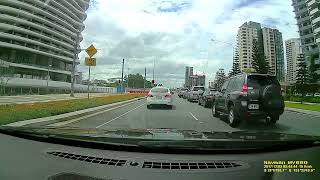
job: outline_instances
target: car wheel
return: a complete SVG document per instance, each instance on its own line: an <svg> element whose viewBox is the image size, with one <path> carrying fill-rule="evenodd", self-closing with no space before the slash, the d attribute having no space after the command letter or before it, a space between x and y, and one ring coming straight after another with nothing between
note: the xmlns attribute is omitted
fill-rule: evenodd
<svg viewBox="0 0 320 180"><path fill-rule="evenodd" d="M213 103L212 108L212 113L213 117L219 117L219 113L217 111L215 103Z"/></svg>
<svg viewBox="0 0 320 180"><path fill-rule="evenodd" d="M232 104L229 109L228 118L229 125L232 127L237 127L239 123L239 121L237 117L235 116L234 111L234 107Z"/></svg>
<svg viewBox="0 0 320 180"><path fill-rule="evenodd" d="M151 107L151 105L147 105L147 108L150 109Z"/></svg>
<svg viewBox="0 0 320 180"><path fill-rule="evenodd" d="M203 104L205 108L208 108L208 104L207 101L204 101Z"/></svg>
<svg viewBox="0 0 320 180"><path fill-rule="evenodd" d="M168 110L169 109L172 109L174 107L171 105L167 105Z"/></svg>

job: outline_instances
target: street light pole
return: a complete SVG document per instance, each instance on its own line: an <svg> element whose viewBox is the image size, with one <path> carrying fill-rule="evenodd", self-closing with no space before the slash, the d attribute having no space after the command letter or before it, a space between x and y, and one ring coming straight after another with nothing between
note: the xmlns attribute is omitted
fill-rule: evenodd
<svg viewBox="0 0 320 180"><path fill-rule="evenodd" d="M47 75L47 94L49 94L49 83L50 71L49 73L50 67L53 65L48 64Z"/></svg>
<svg viewBox="0 0 320 180"><path fill-rule="evenodd" d="M123 78L124 74L124 61L125 61L123 58L122 65L122 74L121 87L121 93L122 91L124 86L123 85L123 80L124 76Z"/></svg>

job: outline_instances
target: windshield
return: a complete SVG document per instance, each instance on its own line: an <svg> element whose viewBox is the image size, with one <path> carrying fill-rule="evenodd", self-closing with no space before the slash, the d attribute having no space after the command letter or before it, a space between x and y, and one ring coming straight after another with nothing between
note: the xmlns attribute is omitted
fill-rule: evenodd
<svg viewBox="0 0 320 180"><path fill-rule="evenodd" d="M4 128L8 126L30 128L51 129L71 128L70 134L83 134L95 136L115 136L126 142L126 137L147 138L156 141L164 138L171 141L188 139L192 142L196 140L214 140L218 138L242 138L237 135L227 136L218 133L247 132L255 139L259 139L259 133L281 133L281 135L264 135L271 142L290 134L312 136L320 136L320 65L319 46L320 38L318 16L318 1L294 0L261 1L177 0L162 1L158 0L45 0L14 0L0 1L0 125ZM116 132L102 135L100 130L108 130ZM278 86L267 86L274 83Z"/></svg>
<svg viewBox="0 0 320 180"><path fill-rule="evenodd" d="M276 77L268 76L261 76L255 75L252 75L248 76L248 82L249 86L258 86L256 87L264 86L272 84L277 85L279 86L279 82L277 81Z"/></svg>

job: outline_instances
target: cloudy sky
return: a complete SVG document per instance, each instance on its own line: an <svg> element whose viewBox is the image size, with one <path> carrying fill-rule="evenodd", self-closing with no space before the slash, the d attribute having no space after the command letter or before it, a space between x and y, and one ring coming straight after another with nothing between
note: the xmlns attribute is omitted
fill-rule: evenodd
<svg viewBox="0 0 320 180"><path fill-rule="evenodd" d="M232 65L232 46L223 42L235 43L238 27L247 21L254 21L259 22L264 26L278 28L283 34L283 40L298 37L296 22L290 0L168 0L96 0L95 4L87 11L88 17L85 22L86 27L83 33L84 39L81 44L82 48L87 48L91 43L100 49L96 56L97 60L97 67L92 68L93 79L106 79L116 77L121 77L121 67L122 59L125 58L125 73L138 73L143 74L146 66L148 80L152 79L153 66L155 61L155 78L157 82L173 87L181 86L184 82L184 74L185 66L193 66L195 71L205 73L209 79L213 79L215 73L219 68L223 68L228 72ZM87 78L88 70L82 63L86 53L82 52L80 56L82 64L78 67L84 74L84 78ZM214 39L221 42L213 42L209 39Z"/></svg>

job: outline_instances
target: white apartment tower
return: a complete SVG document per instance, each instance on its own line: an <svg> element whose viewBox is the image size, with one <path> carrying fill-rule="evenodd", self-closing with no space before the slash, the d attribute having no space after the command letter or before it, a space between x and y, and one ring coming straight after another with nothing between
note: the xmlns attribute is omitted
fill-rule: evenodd
<svg viewBox="0 0 320 180"><path fill-rule="evenodd" d="M292 39L290 39L285 42L286 51L287 67L287 71L286 82L291 84L295 83L296 79L297 63L297 59L298 55L302 53L301 43L300 39L296 38Z"/></svg>
<svg viewBox="0 0 320 180"><path fill-rule="evenodd" d="M264 52L266 59L267 63L268 61L269 67L270 67L269 72L271 75L275 75L276 70L276 66L275 45L274 29L265 27L262 29L263 41Z"/></svg>
<svg viewBox="0 0 320 180"><path fill-rule="evenodd" d="M240 26L239 28L237 38L237 51L239 56L240 70L243 71L248 68L251 68L252 59L253 41L254 39L258 39L258 36L259 30L256 25L257 24L252 24L252 22L247 22Z"/></svg>

